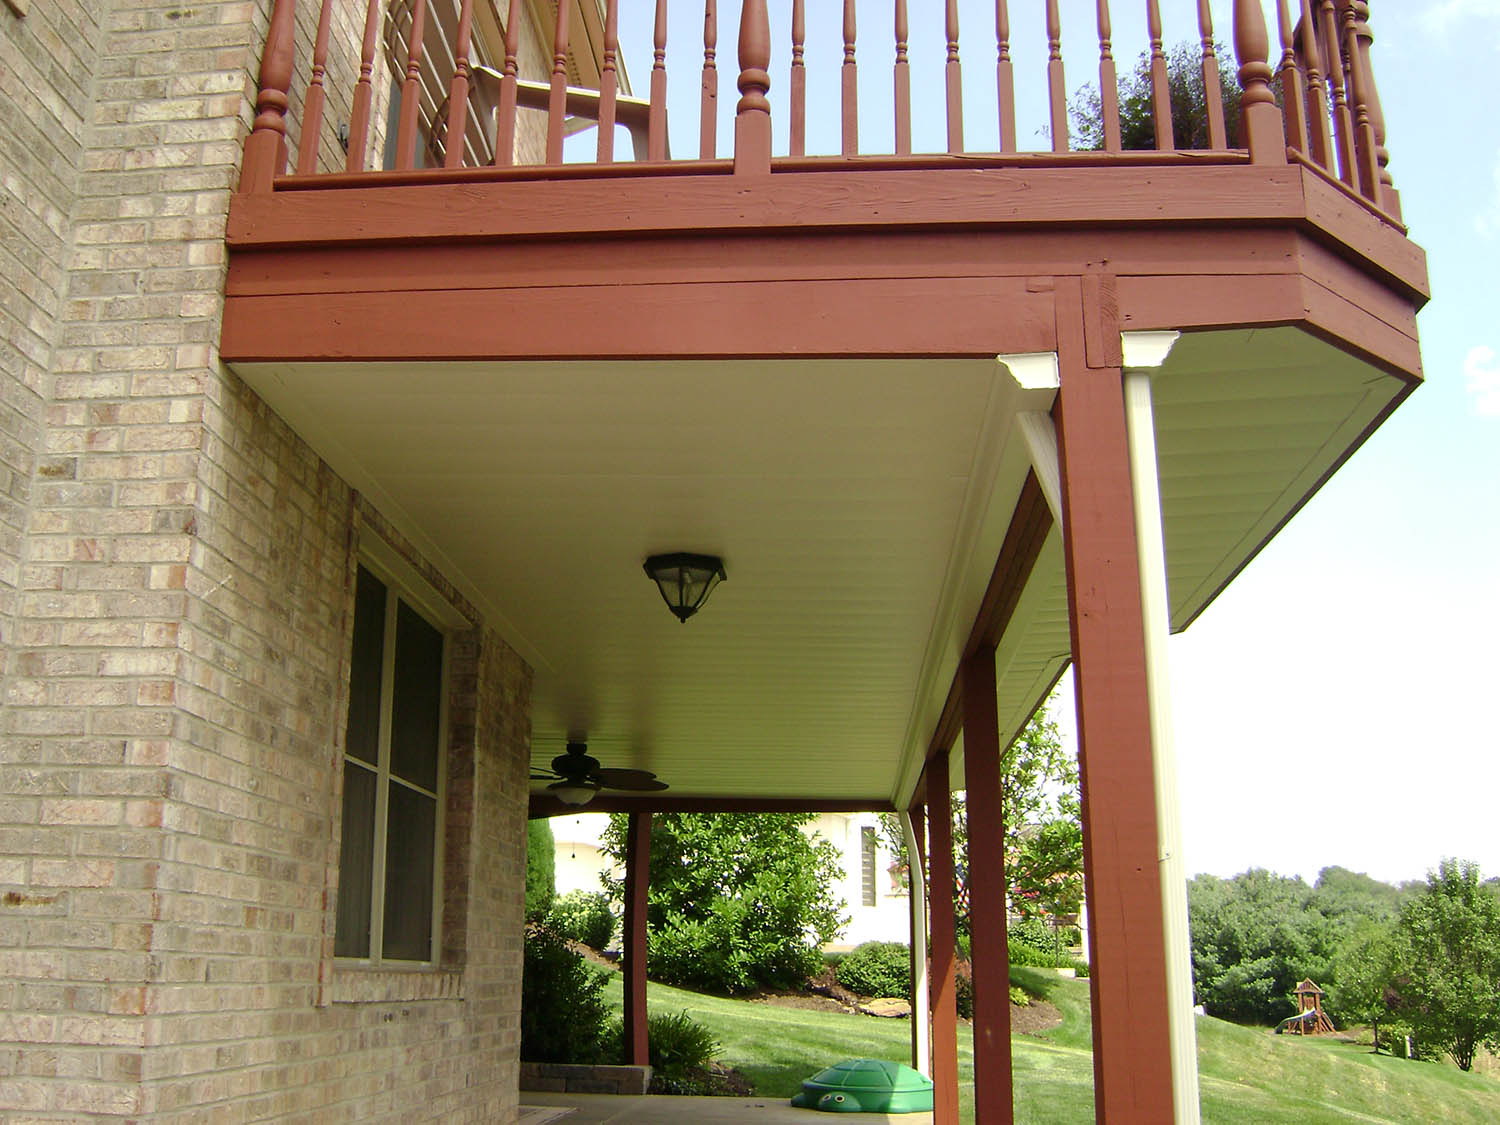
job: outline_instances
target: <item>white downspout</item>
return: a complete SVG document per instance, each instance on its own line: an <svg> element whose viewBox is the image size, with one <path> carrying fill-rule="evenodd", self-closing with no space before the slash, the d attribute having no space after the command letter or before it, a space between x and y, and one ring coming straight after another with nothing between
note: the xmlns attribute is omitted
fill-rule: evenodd
<svg viewBox="0 0 1500 1125"><path fill-rule="evenodd" d="M1177 1123L1197 1123L1201 1118L1194 1018L1185 870L1182 855L1178 786L1169 685L1167 643L1171 629L1151 387L1151 370L1164 362L1178 333L1122 333L1124 360L1124 396L1138 551L1150 725L1152 740L1166 965L1170 1049Z"/></svg>
<svg viewBox="0 0 1500 1125"><path fill-rule="evenodd" d="M904 809L899 814L908 860L911 945L915 972L912 983L913 1010L911 1016L915 1033L915 1053L914 1068L925 1077L931 1079L930 1018L930 999L928 991L926 897L925 869L919 858L920 854L910 813Z"/></svg>

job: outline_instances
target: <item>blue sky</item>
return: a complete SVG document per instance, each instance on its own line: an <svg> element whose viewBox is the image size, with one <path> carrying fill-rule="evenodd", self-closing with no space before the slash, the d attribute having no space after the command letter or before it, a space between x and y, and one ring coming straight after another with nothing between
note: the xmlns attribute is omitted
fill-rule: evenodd
<svg viewBox="0 0 1500 1125"><path fill-rule="evenodd" d="M1172 642L1172 667L1187 870L1228 875L1255 865L1312 878L1323 865L1337 864L1390 880L1420 878L1445 855L1477 860L1487 875L1500 874L1500 706L1500 320L1494 259L1500 252L1500 120L1492 106L1500 60L1500 0L1373 0L1374 68L1387 120L1391 166L1412 236L1428 252L1433 299L1419 319L1427 382L1191 628ZM864 149L889 152L891 0L860 0L861 136ZM836 151L840 39L834 0L809 0L809 152ZM961 11L969 148L995 148L993 106L993 4L964 0ZM696 156L700 6L677 0L668 38L673 155ZM1040 3L1016 0L1011 5L1022 148L1045 149L1043 92L1047 50ZM933 0L910 0L917 149L941 148L941 7ZM1062 0L1063 50L1070 92L1097 76L1093 2ZM719 153L731 152L738 3L721 3ZM646 92L650 60L650 4L623 4L622 46L635 90ZM1114 0L1114 53L1124 71L1145 47L1144 2ZM784 106L789 0L773 0L773 106ZM1162 0L1168 45L1196 37L1196 2ZM1217 39L1232 41L1231 3L1213 2ZM1274 43L1275 5L1266 3Z"/></svg>

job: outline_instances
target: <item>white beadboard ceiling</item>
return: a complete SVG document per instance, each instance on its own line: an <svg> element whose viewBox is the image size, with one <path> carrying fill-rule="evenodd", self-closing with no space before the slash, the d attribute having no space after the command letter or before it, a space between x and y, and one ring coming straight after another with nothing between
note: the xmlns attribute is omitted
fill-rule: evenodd
<svg viewBox="0 0 1500 1125"><path fill-rule="evenodd" d="M239 364L235 369L327 460L425 550L534 666L533 760L543 764L579 735L606 764L655 769L677 795L892 799L906 786L932 730L1029 463L1011 425L1016 390L994 360L789 360L744 362ZM1396 380L1294 328L1186 334L1154 380L1174 624L1190 620L1401 389ZM1054 529L1000 651L1002 721L1015 730L1066 661L1068 631L1060 535ZM678 549L722 554L729 576L696 618L678 625L640 568L646 555Z"/></svg>

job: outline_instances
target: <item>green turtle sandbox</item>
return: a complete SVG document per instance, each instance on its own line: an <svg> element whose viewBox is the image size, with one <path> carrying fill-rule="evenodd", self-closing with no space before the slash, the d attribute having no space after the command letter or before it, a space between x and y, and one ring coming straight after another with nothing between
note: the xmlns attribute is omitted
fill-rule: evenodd
<svg viewBox="0 0 1500 1125"><path fill-rule="evenodd" d="M836 1063L803 1082L802 1092L790 1100L793 1106L830 1112L907 1113L933 1111L933 1082L908 1066L883 1060L867 1059L852 1059Z"/></svg>

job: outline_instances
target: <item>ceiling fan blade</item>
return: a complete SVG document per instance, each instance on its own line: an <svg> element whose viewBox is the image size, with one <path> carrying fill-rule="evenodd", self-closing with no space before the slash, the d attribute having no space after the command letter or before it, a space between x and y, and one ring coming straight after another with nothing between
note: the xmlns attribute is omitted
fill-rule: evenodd
<svg viewBox="0 0 1500 1125"><path fill-rule="evenodd" d="M529 780L534 781L552 781L561 780L560 775L555 773L532 771L529 776Z"/></svg>
<svg viewBox="0 0 1500 1125"><path fill-rule="evenodd" d="M614 789L634 791L660 791L668 788L667 784L657 779L655 774L649 771L634 769L605 767L598 770L593 776L601 785Z"/></svg>

